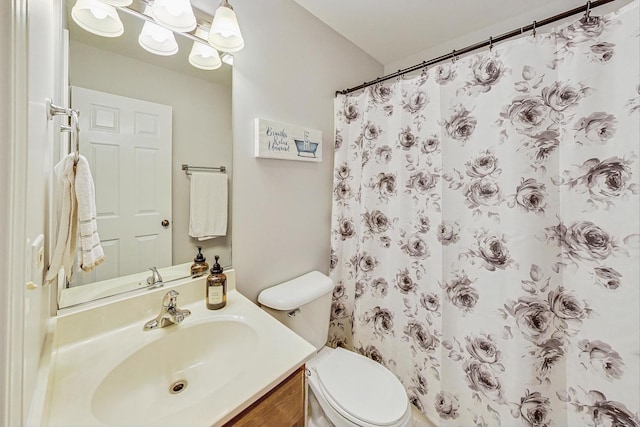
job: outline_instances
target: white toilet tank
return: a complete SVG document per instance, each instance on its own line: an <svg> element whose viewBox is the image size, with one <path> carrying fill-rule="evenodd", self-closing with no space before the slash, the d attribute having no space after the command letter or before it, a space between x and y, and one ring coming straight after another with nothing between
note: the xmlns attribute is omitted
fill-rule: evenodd
<svg viewBox="0 0 640 427"><path fill-rule="evenodd" d="M334 286L332 279L317 271L313 271L296 278L261 291L258 297L258 301L262 308L282 323L319 349L323 347L327 341L331 307L332 293Z"/></svg>

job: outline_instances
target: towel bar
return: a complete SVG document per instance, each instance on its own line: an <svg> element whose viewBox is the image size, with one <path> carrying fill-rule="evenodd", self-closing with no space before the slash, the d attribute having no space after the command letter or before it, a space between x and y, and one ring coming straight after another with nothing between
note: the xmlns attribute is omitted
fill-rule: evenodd
<svg viewBox="0 0 640 427"><path fill-rule="evenodd" d="M79 110L62 107L52 103L51 98L45 98L47 117L48 120L53 120L53 116L62 115L69 117L70 121L70 125L60 125L60 132L71 132L71 145L73 146L75 153L75 161L77 164L79 157L79 130L80 132L79 123Z"/></svg>
<svg viewBox="0 0 640 427"><path fill-rule="evenodd" d="M185 171L187 175L191 175L190 171L218 171L222 173L226 173L226 167L224 166L215 167L197 166L191 166L187 164L182 164L182 168L181 169Z"/></svg>

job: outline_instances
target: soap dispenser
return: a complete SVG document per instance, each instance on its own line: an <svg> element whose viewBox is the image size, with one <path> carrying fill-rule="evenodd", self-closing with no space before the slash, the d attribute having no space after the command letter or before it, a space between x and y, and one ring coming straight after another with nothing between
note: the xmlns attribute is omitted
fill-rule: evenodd
<svg viewBox="0 0 640 427"><path fill-rule="evenodd" d="M197 245L198 250L198 254L194 257L194 263L192 264L190 269L192 277L199 277L205 274L210 266L206 263L206 259L203 255L201 251L202 247Z"/></svg>
<svg viewBox="0 0 640 427"><path fill-rule="evenodd" d="M220 256L215 255L215 262L206 281L206 307L210 310L215 310L223 308L226 304L227 298L227 290L226 275L222 273L224 272L218 261Z"/></svg>

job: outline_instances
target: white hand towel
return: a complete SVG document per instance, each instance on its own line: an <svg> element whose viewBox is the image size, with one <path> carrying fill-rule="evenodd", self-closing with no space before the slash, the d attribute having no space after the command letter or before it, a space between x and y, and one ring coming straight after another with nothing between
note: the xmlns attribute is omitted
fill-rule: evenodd
<svg viewBox="0 0 640 427"><path fill-rule="evenodd" d="M95 188L88 161L84 156L80 155L76 167L75 188L78 210L79 235L80 249L78 253L78 264L81 269L86 272L90 272L95 267L104 261L104 255L97 229L95 198Z"/></svg>
<svg viewBox="0 0 640 427"><path fill-rule="evenodd" d="M74 160L75 154L72 153L61 160L54 168L55 181L54 184L54 198L56 205L57 230L55 247L51 258L51 262L45 278L45 285L51 284L56 280L60 268L64 268L66 278L70 283L73 272L72 266L75 254L77 229L77 204L75 188Z"/></svg>
<svg viewBox="0 0 640 427"><path fill-rule="evenodd" d="M191 175L190 194L190 214L189 235L200 240L205 240L220 236L226 235L227 225L228 197L228 182L226 173L193 172Z"/></svg>

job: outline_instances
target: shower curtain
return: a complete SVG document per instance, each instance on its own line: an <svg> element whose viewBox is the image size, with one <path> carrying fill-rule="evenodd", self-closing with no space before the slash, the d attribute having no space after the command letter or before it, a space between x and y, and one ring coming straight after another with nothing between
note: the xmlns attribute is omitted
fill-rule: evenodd
<svg viewBox="0 0 640 427"><path fill-rule="evenodd" d="M640 165L639 5L637 1L610 15L580 19L545 34L530 35L497 45L488 51L430 68L419 75L369 87L360 95L337 96L330 276L335 283L329 345L348 347L386 366L400 378L412 403L437 425L474 426L638 426L640 402L640 197Z"/></svg>

